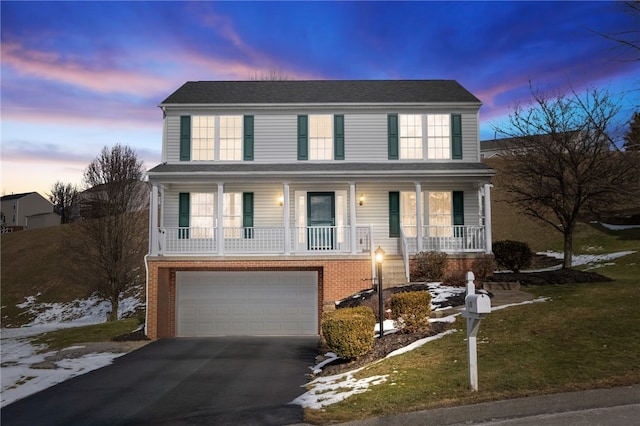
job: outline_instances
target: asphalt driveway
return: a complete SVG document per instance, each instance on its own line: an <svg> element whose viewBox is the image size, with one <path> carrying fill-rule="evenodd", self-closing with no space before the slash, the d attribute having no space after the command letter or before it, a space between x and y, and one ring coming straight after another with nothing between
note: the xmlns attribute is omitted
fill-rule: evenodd
<svg viewBox="0 0 640 426"><path fill-rule="evenodd" d="M212 338L187 338L165 339L151 343L136 351L116 359L113 365L77 377L4 407L0 412L2 425L177 425L284 425L302 422L302 408L288 403L304 392L303 386L317 352L318 337L216 337Z"/></svg>

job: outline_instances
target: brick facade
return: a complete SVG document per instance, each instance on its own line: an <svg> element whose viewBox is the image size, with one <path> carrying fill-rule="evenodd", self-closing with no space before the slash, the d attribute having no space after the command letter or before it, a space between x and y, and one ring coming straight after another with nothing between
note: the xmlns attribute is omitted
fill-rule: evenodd
<svg viewBox="0 0 640 426"><path fill-rule="evenodd" d="M148 264L147 336L152 339L176 336L176 271L318 271L318 325L325 306L356 292L370 285L370 281L362 281L371 278L372 269L370 257L356 258L292 259L244 259L238 260L182 259L157 257L149 259Z"/></svg>

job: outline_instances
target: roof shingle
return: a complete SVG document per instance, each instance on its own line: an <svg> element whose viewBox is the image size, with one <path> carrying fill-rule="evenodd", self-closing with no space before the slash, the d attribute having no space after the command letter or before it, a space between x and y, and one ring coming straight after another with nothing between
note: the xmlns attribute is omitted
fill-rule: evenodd
<svg viewBox="0 0 640 426"><path fill-rule="evenodd" d="M162 102L160 106L187 104L278 104L323 103L349 104L360 103L472 103L478 105L482 102L455 80L292 80L290 81L188 81Z"/></svg>

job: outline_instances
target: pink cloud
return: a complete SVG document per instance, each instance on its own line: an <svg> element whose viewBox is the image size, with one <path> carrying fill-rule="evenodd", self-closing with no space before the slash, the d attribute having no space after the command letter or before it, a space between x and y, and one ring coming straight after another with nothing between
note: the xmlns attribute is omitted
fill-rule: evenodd
<svg viewBox="0 0 640 426"><path fill-rule="evenodd" d="M142 96L156 95L159 89L170 85L169 80L144 73L128 71L117 69L102 68L94 69L78 61L60 56L60 54L27 48L16 42L3 43L1 47L3 66L9 66L19 74L59 82L105 94L110 93L135 93Z"/></svg>

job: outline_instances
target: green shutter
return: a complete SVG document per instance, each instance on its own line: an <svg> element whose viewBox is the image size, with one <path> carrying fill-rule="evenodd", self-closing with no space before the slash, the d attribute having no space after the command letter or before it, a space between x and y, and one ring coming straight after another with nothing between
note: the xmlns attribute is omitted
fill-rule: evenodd
<svg viewBox="0 0 640 426"><path fill-rule="evenodd" d="M299 115L298 118L298 145L297 143L298 160L308 160L308 119L307 115Z"/></svg>
<svg viewBox="0 0 640 426"><path fill-rule="evenodd" d="M180 116L180 161L190 161L191 157L191 116Z"/></svg>
<svg viewBox="0 0 640 426"><path fill-rule="evenodd" d="M453 213L453 225L464 225L464 193L461 191L453 191L452 195Z"/></svg>
<svg viewBox="0 0 640 426"><path fill-rule="evenodd" d="M389 237L400 237L400 192L389 192Z"/></svg>
<svg viewBox="0 0 640 426"><path fill-rule="evenodd" d="M334 115L334 160L345 160L344 143L344 115Z"/></svg>
<svg viewBox="0 0 640 426"><path fill-rule="evenodd" d="M254 207L253 203L254 193L250 192L246 192L242 194L242 205L243 225L244 231L243 229L244 238L253 238L254 214Z"/></svg>
<svg viewBox="0 0 640 426"><path fill-rule="evenodd" d="M399 156L399 148L398 144L399 142L398 119L398 114L388 114L388 160L398 160Z"/></svg>
<svg viewBox="0 0 640 426"><path fill-rule="evenodd" d="M451 114L451 127L452 149L452 159L463 159L462 148L462 131L461 114Z"/></svg>
<svg viewBox="0 0 640 426"><path fill-rule="evenodd" d="M251 115L244 115L244 126L243 151L243 155L244 161L254 161L254 117Z"/></svg>
<svg viewBox="0 0 640 426"><path fill-rule="evenodd" d="M178 224L179 228L185 228L178 230L178 239L188 239L189 237L190 215L190 193L179 193L179 222Z"/></svg>

